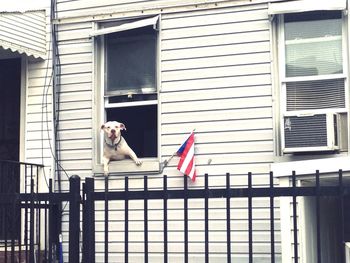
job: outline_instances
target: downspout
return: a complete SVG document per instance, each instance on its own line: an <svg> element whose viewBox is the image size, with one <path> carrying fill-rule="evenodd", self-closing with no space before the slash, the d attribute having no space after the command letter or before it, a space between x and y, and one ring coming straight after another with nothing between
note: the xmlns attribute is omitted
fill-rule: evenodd
<svg viewBox="0 0 350 263"><path fill-rule="evenodd" d="M57 4L56 0L51 0L51 11L50 18L51 22L52 46L52 69L53 73L52 73L53 101L53 118L54 126L53 124L55 143L54 157L55 161L55 182L57 179L57 187L59 193L61 193L61 171L59 163L60 157L60 149L58 127L59 129L59 115L60 99L59 95L60 83L60 64L58 48L57 39L57 29L58 25L54 22L57 17Z"/></svg>
<svg viewBox="0 0 350 263"><path fill-rule="evenodd" d="M52 50L52 91L53 127L54 143L55 147L54 152L54 184L57 180L57 189L60 194L62 190L61 185L61 167L59 163L60 159L60 153L59 134L58 130L59 126L60 102L60 63L58 47L57 38L58 31L57 29L58 25L54 22L57 17L57 0L51 0L51 9L50 13ZM58 211L60 211L60 215L57 219L56 233L55 238L56 248L56 252L55 256L57 257L59 263L63 263L62 254L63 256L62 245L62 203L58 203Z"/></svg>

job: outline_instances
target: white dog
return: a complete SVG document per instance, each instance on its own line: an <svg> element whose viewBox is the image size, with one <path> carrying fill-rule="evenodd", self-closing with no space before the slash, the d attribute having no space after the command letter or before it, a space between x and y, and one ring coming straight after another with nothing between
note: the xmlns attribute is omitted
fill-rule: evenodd
<svg viewBox="0 0 350 263"><path fill-rule="evenodd" d="M133 150L129 146L126 141L121 135L121 130L126 130L125 124L115 121L109 121L101 126L101 128L104 132L103 158L104 170L104 174L107 176L109 173L109 162L112 160L120 160L125 159L128 155L137 165L141 165L143 163L138 158Z"/></svg>

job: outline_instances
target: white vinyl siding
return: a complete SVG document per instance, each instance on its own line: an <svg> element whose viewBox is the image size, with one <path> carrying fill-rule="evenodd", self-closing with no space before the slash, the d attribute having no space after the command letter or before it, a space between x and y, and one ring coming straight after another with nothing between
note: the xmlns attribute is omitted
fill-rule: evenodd
<svg viewBox="0 0 350 263"><path fill-rule="evenodd" d="M270 40L269 21L266 4L235 5L233 0L231 7L195 10L194 5L185 12L168 12L165 8L160 17L160 98L160 135L161 161L168 159L178 148L191 130L196 129L196 143L195 148L198 180L188 188L203 188L203 173L209 173L209 187L221 187L225 186L225 173L230 172L233 186L247 186L247 172L253 172L253 185L262 186L268 184L269 165L273 160L273 137ZM95 154L94 141L98 138L100 123L94 123L95 113L95 89L100 88L95 84L93 40L89 38L93 22L59 23L59 45L61 68L61 105L59 133L61 164L69 175L77 174L83 178L92 176L93 154ZM248 242L247 200L234 198L231 202L232 210L232 260L241 262L247 259ZM58 16L80 15L84 12L99 14L105 10L121 8L135 8L156 3L173 4L175 1L125 1L114 4L110 1L92 2L60 0L58 4ZM254 255L263 262L270 262L269 249L269 201L265 199L254 200L253 227ZM225 212L223 200L211 200L209 213L210 243L210 261L225 259ZM170 261L183 262L183 202L169 200L169 241ZM191 260L203 261L204 242L203 225L204 214L198 210L203 207L203 201L189 200L189 249ZM130 202L129 262L143 262L143 213L141 202ZM123 262L123 203L114 201L109 204L111 210L108 216L114 220L110 223L109 240L110 262ZM161 238L162 203L149 201L150 262L163 262ZM148 188L162 190L164 174L168 175L168 188L183 188L183 176L176 168L179 157L174 157L162 174L149 175ZM104 262L103 248L104 212L103 202L96 204L96 262ZM110 190L124 190L124 176L109 176ZM130 190L143 188L143 175L131 175L129 186ZM64 251L68 251L67 245L68 233L68 216L65 212L63 217ZM103 177L96 177L95 186L99 191L104 189ZM67 179L63 176L62 188L68 189ZM280 237L276 231L277 249L278 254ZM278 208L276 226L278 231Z"/></svg>
<svg viewBox="0 0 350 263"><path fill-rule="evenodd" d="M45 59L46 57L46 23L45 10L38 11L27 11L22 13L18 12L0 12L0 48L9 49L13 52L24 53L28 56Z"/></svg>

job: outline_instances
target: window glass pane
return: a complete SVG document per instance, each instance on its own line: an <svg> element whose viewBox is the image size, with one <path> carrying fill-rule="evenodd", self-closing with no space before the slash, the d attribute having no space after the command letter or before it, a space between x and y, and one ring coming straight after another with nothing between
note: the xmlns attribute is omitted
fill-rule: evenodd
<svg viewBox="0 0 350 263"><path fill-rule="evenodd" d="M110 34L106 36L106 65L107 69L106 84L106 95L113 95L130 93L148 93L156 91L156 33L151 26L127 31Z"/></svg>
<svg viewBox="0 0 350 263"><path fill-rule="evenodd" d="M342 46L342 29L341 18L331 18L323 17L323 19L315 20L310 19L310 18L299 21L294 20L289 17L287 17L285 24L285 37L286 59L286 77L321 75L343 73Z"/></svg>
<svg viewBox="0 0 350 263"><path fill-rule="evenodd" d="M289 82L286 84L287 102L287 111L302 110L316 109L339 108L345 108L345 98L344 79L334 79L332 80L302 81L303 82Z"/></svg>

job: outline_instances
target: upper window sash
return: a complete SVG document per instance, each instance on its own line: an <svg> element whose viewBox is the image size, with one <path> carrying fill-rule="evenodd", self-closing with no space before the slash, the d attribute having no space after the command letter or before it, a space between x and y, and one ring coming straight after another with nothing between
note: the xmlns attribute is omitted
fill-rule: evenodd
<svg viewBox="0 0 350 263"><path fill-rule="evenodd" d="M314 11L321 11L342 10L346 10L347 5L346 0L299 0L297 1L291 1L279 2L269 3L268 10L268 15L274 15L290 13L296 13Z"/></svg>
<svg viewBox="0 0 350 263"><path fill-rule="evenodd" d="M154 29L157 29L157 24L159 17L155 16L156 17L152 17L135 21L124 23L116 26L108 27L103 28L94 30L90 33L90 37L99 36L119 32L135 29L144 27L149 26L153 26Z"/></svg>

